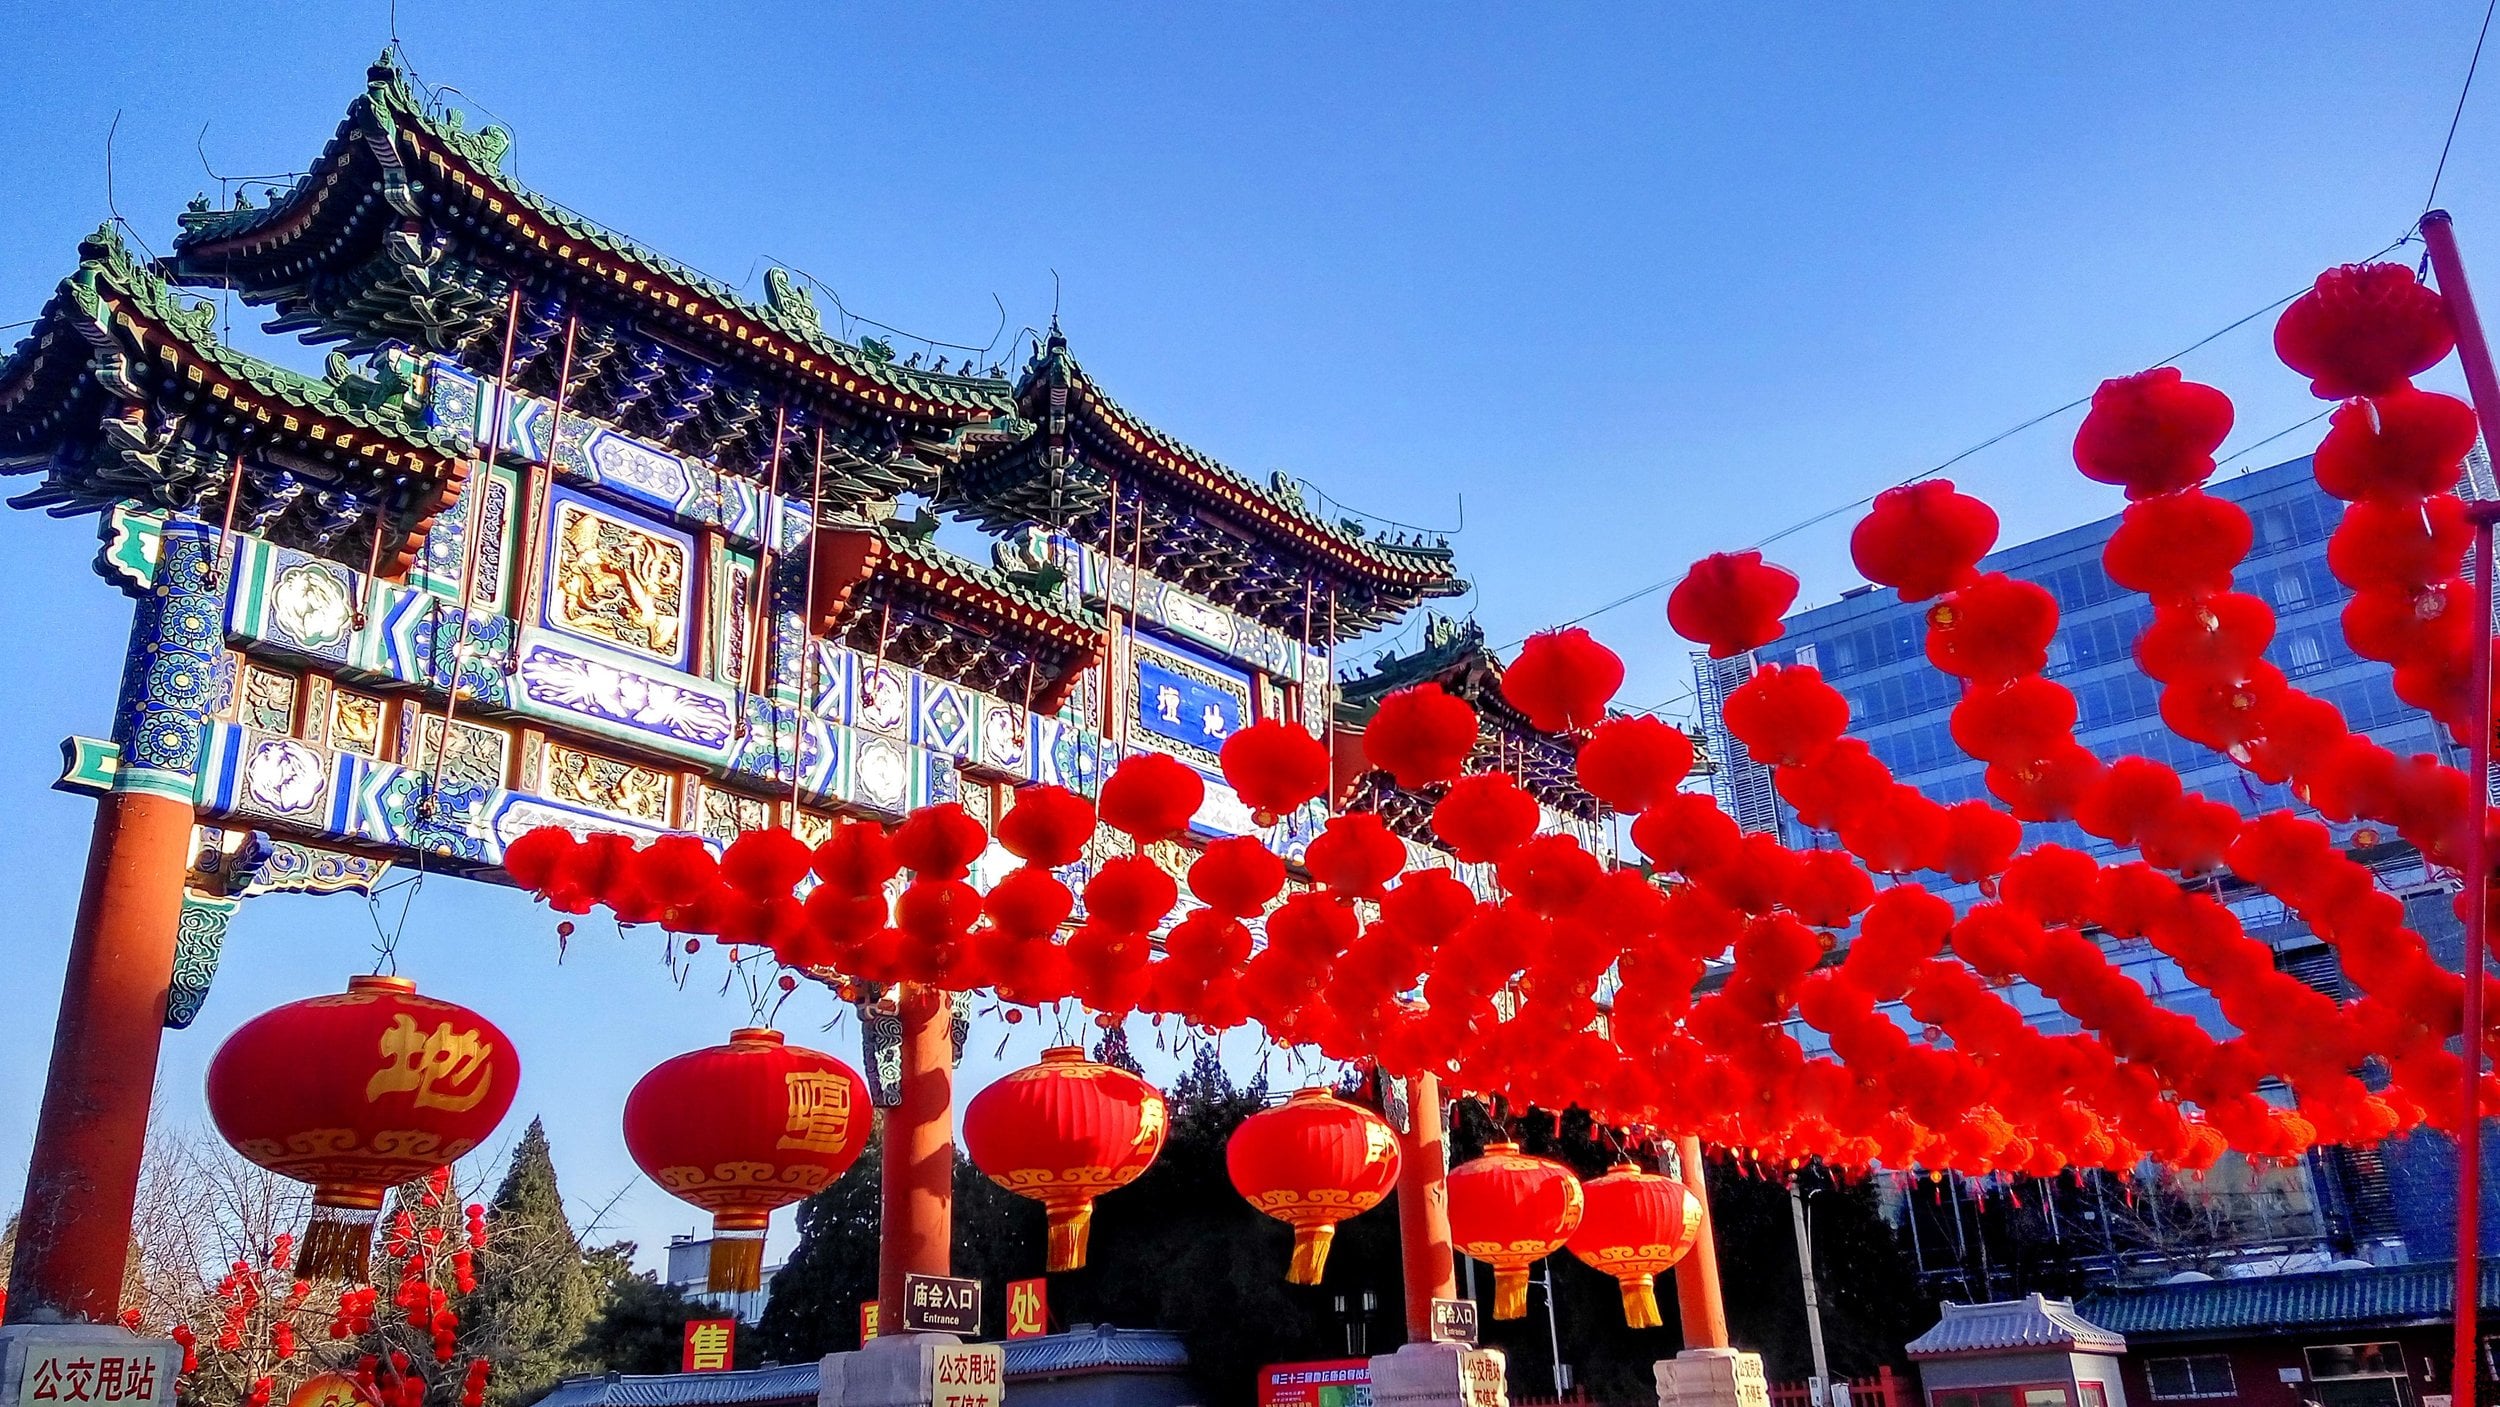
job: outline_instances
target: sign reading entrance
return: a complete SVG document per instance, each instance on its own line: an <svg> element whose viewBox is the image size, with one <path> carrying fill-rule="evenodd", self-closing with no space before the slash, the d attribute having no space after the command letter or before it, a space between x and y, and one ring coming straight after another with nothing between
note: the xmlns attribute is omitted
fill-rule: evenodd
<svg viewBox="0 0 2500 1407"><path fill-rule="evenodd" d="M1473 1301L1464 1299L1434 1298L1431 1308L1431 1341L1443 1343L1454 1343L1472 1347L1477 1344L1479 1333L1478 1307Z"/></svg>
<svg viewBox="0 0 2500 1407"><path fill-rule="evenodd" d="M728 1371L733 1365L736 1322L733 1318L689 1320L684 1325L682 1372Z"/></svg>
<svg viewBox="0 0 2500 1407"><path fill-rule="evenodd" d="M908 1333L928 1332L977 1337L981 1323L981 1286L977 1280L906 1273L902 1330Z"/></svg>
<svg viewBox="0 0 2500 1407"><path fill-rule="evenodd" d="M1047 1280L1040 1278L1010 1281L1007 1286L1006 1338L1013 1339L1042 1336L1047 1332Z"/></svg>
<svg viewBox="0 0 2500 1407"><path fill-rule="evenodd" d="M1003 1407L1003 1348L995 1343L939 1346L932 1355L930 1407Z"/></svg>

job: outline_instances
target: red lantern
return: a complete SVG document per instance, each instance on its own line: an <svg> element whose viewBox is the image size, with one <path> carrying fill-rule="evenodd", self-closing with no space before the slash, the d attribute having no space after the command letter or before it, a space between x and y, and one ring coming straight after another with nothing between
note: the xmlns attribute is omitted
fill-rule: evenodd
<svg viewBox="0 0 2500 1407"><path fill-rule="evenodd" d="M2321 490L2347 501L2370 498L2404 502L2451 491L2461 475L2462 462L2479 432L2475 413L2469 404L2447 395L2404 388L2366 399L2355 399L2334 411L2329 431L2315 452L2314 472Z"/></svg>
<svg viewBox="0 0 2500 1407"><path fill-rule="evenodd" d="M1245 726L1223 742L1218 758L1225 778L1261 825L1272 825L1279 816L1293 811L1326 791L1330 780L1331 760L1326 747L1305 728L1270 719Z"/></svg>
<svg viewBox="0 0 2500 1407"><path fill-rule="evenodd" d="M2440 295L2420 283L2412 270L2400 264L2343 265L2323 272L2312 287L2285 309L2275 329L2275 349L2288 367L2311 377L2313 394L2330 400L2379 395L2407 386L2409 378L2438 363L2453 347L2454 339Z"/></svg>
<svg viewBox="0 0 2500 1407"><path fill-rule="evenodd" d="M1168 838L1184 832L1205 798L1205 781L1195 769L1165 754L1150 751L1134 754L1116 767L1103 786L1097 803L1102 822L1145 842Z"/></svg>
<svg viewBox="0 0 2500 1407"><path fill-rule="evenodd" d="M1812 760L1839 739L1847 730L1850 712L1845 698L1824 680L1814 665L1766 666L1726 696L1722 714L1730 733L1745 744L1750 759L1767 765L1790 766Z"/></svg>
<svg viewBox="0 0 2500 1407"><path fill-rule="evenodd" d="M1435 835L1449 846L1456 858L1467 864L1493 861L1534 834L1541 817L1536 800L1506 774L1486 773L1459 778L1436 805L1431 820Z"/></svg>
<svg viewBox="0 0 2500 1407"><path fill-rule="evenodd" d="M1563 1246L1583 1222L1584 1198L1580 1181L1559 1162L1522 1153L1514 1142L1490 1144L1482 1155L1453 1169L1445 1179L1452 1241L1460 1251L1495 1268L1495 1319L1517 1319L1525 1316L1529 1265Z"/></svg>
<svg viewBox="0 0 2500 1407"><path fill-rule="evenodd" d="M1377 1206L1395 1186L1401 1158L1394 1133L1379 1115L1315 1088L1298 1091L1284 1104L1250 1116L1234 1131L1226 1147L1227 1170L1237 1191L1257 1209L1294 1227L1294 1248L1287 1280L1298 1285L1319 1285L1337 1223Z"/></svg>
<svg viewBox="0 0 2500 1407"><path fill-rule="evenodd" d="M847 1064L822 1052L786 1044L781 1032L759 1027L735 1030L726 1044L685 1053L663 1062L643 1076L626 1098L623 1119L624 1142L637 1165L667 1192L713 1215L708 1287L722 1292L759 1289L765 1234L771 1212L830 1187L859 1156L872 1118L866 1084Z"/></svg>
<svg viewBox="0 0 2500 1407"><path fill-rule="evenodd" d="M419 996L411 980L394 976L351 977L346 993L291 1002L252 1018L228 1037L213 1057L206 1076L206 1101L219 1133L251 1162L314 1188L314 1213L296 1260L296 1274L307 1278L363 1279L373 1224L389 1189L449 1165L484 1141L509 1110L521 1074L509 1039L482 1016L456 1004Z"/></svg>
<svg viewBox="0 0 2500 1407"><path fill-rule="evenodd" d="M1771 643L1782 635L1781 617L1795 600L1799 583L1792 573L1764 561L1758 551L1714 554L1693 564L1670 594L1667 613L1671 629L1686 639L1706 647L1713 659L1727 658Z"/></svg>
<svg viewBox="0 0 2500 1407"><path fill-rule="evenodd" d="M2103 567L2119 586L2160 598L2229 590L2235 569L2253 545L2253 525L2244 508L2196 489L2131 503L2103 550Z"/></svg>
<svg viewBox="0 0 2500 1407"><path fill-rule="evenodd" d="M2129 499L2143 499L2196 486L2214 471L2213 454L2230 431L2235 414L2228 396L2214 387L2186 381L2175 367L2160 368L2103 382L2092 397L2091 406L2074 442L2074 460L2087 478L2124 488Z"/></svg>
<svg viewBox="0 0 2500 1407"><path fill-rule="evenodd" d="M1977 576L1977 564L1995 542L1999 527L1998 515L1984 502L1956 491L1951 481L1939 479L1889 489L1878 495L1868 516L1852 531L1851 551L1858 570L1871 581L1898 589L1902 601L1920 601L1965 586Z"/></svg>
<svg viewBox="0 0 2500 1407"><path fill-rule="evenodd" d="M1995 683L2044 671L2058 616L2055 598L2042 586L1993 572L1928 609L1926 654L1938 669L1978 684Z"/></svg>
<svg viewBox="0 0 2500 1407"><path fill-rule="evenodd" d="M1693 766L1694 749L1689 738L1677 727L1653 716L1639 715L1610 719L1596 726L1581 747L1576 760L1577 776L1590 793L1617 811L1641 813L1677 788Z"/></svg>
<svg viewBox="0 0 2500 1407"><path fill-rule="evenodd" d="M1624 679L1623 661L1585 631L1575 627L1542 632L1530 637L1500 677L1502 696L1539 730L1550 733L1585 732L1605 717L1605 708Z"/></svg>
<svg viewBox="0 0 2500 1407"><path fill-rule="evenodd" d="M1142 1078L1115 1067L1087 1060L1079 1047L1055 1047L1044 1051L1040 1063L1008 1074L977 1093L964 1109L963 1137L974 1163L999 1186L1043 1204L1050 1228L1048 1268L1055 1272L1083 1267L1095 1198L1135 1181L1159 1153L1167 1131L1165 1098Z"/></svg>
<svg viewBox="0 0 2500 1407"><path fill-rule="evenodd" d="M1081 858L1096 829L1094 804L1072 791L1055 785L1038 785L1019 789L1012 806L997 824L997 838L1004 849L1027 862L1052 868L1068 865Z"/></svg>
<svg viewBox="0 0 2500 1407"><path fill-rule="evenodd" d="M1389 771L1400 786L1411 788L1456 779L1479 741L1479 720L1472 706L1431 683L1389 693L1362 732L1365 758L1371 766Z"/></svg>
<svg viewBox="0 0 2500 1407"><path fill-rule="evenodd" d="M1655 1297L1653 1277L1672 1268L1696 1245L1702 1230L1703 1207L1695 1195L1684 1183L1623 1164L1585 1185L1585 1216L1566 1244L1572 1253L1586 1264L1618 1279L1627 1326L1634 1328L1660 1327L1663 1323Z"/></svg>

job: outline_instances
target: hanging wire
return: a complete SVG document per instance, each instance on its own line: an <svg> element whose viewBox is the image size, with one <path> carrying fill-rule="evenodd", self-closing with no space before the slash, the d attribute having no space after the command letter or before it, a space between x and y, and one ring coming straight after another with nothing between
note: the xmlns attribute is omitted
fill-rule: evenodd
<svg viewBox="0 0 2500 1407"><path fill-rule="evenodd" d="M2500 0L2493 0L2487 6L2441 149L2423 208L2423 214L2427 215L2435 206L2438 191L2459 127L2462 115L2479 67L2479 60L2493 20L2495 10L2500 8Z"/></svg>
<svg viewBox="0 0 2500 1407"><path fill-rule="evenodd" d="M1869 504L1884 491L1907 486L1934 476L2006 440L2088 404L2093 396L2087 394L2026 418L1926 468L1853 499L1791 523L1749 544L1746 550L1759 550ZM2309 290L2306 284L2154 361L2151 366L2168 365L2281 308ZM1547 628L1558 629L1582 623L1679 584L1685 575L1680 571L1673 576L1645 585ZM2414 240L2417 231L2409 227L2404 235L2355 262L2372 262ZM1499 647L1496 653L1507 653L1525 643L1526 636ZM2294 426L2269 439L2299 428Z"/></svg>

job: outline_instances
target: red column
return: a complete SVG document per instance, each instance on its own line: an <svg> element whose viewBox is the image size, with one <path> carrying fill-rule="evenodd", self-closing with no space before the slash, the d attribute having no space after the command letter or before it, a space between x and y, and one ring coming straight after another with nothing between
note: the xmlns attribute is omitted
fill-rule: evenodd
<svg viewBox="0 0 2500 1407"><path fill-rule="evenodd" d="M882 1168L879 1285L879 1333L902 1333L905 1274L944 1275L951 1272L951 1205L954 1147L952 1093L953 1067L952 1008L945 992L908 983L897 994L901 1029L899 1103L886 1114Z"/></svg>
<svg viewBox="0 0 2500 1407"><path fill-rule="evenodd" d="M1440 1089L1436 1076L1426 1073L1408 1079L1409 1128L1400 1137L1401 1158L1397 1190L1407 1335L1409 1342L1428 1342L1431 1336L1433 1299L1456 1297L1455 1260L1448 1220L1446 1185L1447 1152Z"/></svg>
<svg viewBox="0 0 2500 1407"><path fill-rule="evenodd" d="M193 813L189 804L160 796L125 792L100 799L66 971L50 1066L31 1158L7 1299L8 1322L82 1321L109 1325L118 1313L139 1175L175 953Z"/></svg>
<svg viewBox="0 0 2500 1407"><path fill-rule="evenodd" d="M1715 1246L1715 1223L1710 1211L1703 1156L1697 1136L1678 1139L1678 1154L1684 1182L1702 1204L1702 1224L1697 1242L1675 1271L1682 1334L1685 1348L1724 1348L1730 1346Z"/></svg>

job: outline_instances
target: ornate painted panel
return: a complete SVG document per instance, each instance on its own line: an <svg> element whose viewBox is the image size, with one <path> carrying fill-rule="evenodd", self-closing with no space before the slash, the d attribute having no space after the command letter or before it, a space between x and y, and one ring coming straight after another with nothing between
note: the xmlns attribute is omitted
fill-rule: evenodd
<svg viewBox="0 0 2500 1407"><path fill-rule="evenodd" d="M572 491L559 489L553 497L548 561L538 619L542 625L682 671L691 667L697 558L694 539L688 534L636 519Z"/></svg>
<svg viewBox="0 0 2500 1407"><path fill-rule="evenodd" d="M653 829L668 829L674 821L675 776L659 768L549 741L542 751L539 792L552 800Z"/></svg>

